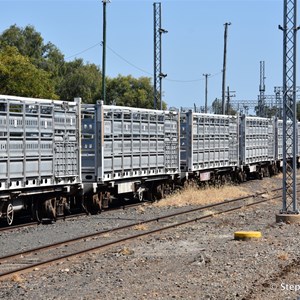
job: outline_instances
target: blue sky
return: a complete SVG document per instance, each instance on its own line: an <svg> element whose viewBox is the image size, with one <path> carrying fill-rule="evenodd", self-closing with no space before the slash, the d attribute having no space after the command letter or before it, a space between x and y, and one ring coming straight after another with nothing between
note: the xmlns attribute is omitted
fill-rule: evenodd
<svg viewBox="0 0 300 300"><path fill-rule="evenodd" d="M232 22L228 29L227 68L226 86L236 92L236 99L251 99L256 100L259 93L259 61L265 61L266 75L266 94L273 94L274 86L282 85L282 33L277 26L283 23L283 0L197 0L192 1L172 0L162 0L162 27L169 32L163 36L162 46L163 50L162 70L169 75L163 82L163 99L170 106L183 106L204 105L205 85L203 73L213 74L208 81L208 101L209 105L215 98L221 98L224 37L224 23ZM21 27L31 24L41 34L45 42L51 41L62 51L68 61L78 57L102 67L102 49L100 45L102 38L102 0L8 0L0 0L1 13L0 28L1 32L14 24ZM114 78L117 74L153 77L153 1L145 0L113 0L107 6L107 75Z"/></svg>

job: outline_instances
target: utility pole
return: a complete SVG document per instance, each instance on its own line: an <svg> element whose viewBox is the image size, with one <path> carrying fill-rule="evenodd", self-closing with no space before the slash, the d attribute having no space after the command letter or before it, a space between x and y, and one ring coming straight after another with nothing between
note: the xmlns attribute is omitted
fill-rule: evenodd
<svg viewBox="0 0 300 300"><path fill-rule="evenodd" d="M106 75L106 4L110 2L110 0L102 0L103 4L103 40L102 44L103 48L102 55L102 99L105 105L106 103L106 83L105 79Z"/></svg>
<svg viewBox="0 0 300 300"><path fill-rule="evenodd" d="M235 97L236 95L232 93L235 93L235 91L230 91L229 86L227 86L227 101L226 110L226 114L229 115L230 110L230 106L231 98Z"/></svg>
<svg viewBox="0 0 300 300"><path fill-rule="evenodd" d="M160 108L162 111L162 79L168 76L166 75L168 74L163 74L162 71L162 35L163 33L167 33L168 31L164 29L162 29L161 24L161 4L160 2L156 2L153 4L154 8L154 109L158 109L157 108L158 103L160 103Z"/></svg>
<svg viewBox="0 0 300 300"><path fill-rule="evenodd" d="M208 77L212 75L210 74L203 74L204 77L205 75L205 113L207 113L207 102L208 98L207 100L208 96Z"/></svg>
<svg viewBox="0 0 300 300"><path fill-rule="evenodd" d="M297 132L296 91L296 63L297 59L296 54L296 40L297 32L300 27L297 27L297 0L284 0L284 25L279 27L283 32L283 196L282 209L279 214L276 215L276 222L300 222L300 216L297 204L296 176L297 166L297 141L298 137Z"/></svg>
<svg viewBox="0 0 300 300"><path fill-rule="evenodd" d="M260 61L260 81L259 90L260 94L258 104L258 116L261 117L265 117L265 109L266 111L265 102L265 65L265 61Z"/></svg>
<svg viewBox="0 0 300 300"><path fill-rule="evenodd" d="M228 24L227 22L223 25L225 26L224 35L224 45L223 62L223 68L222 73L223 71L222 86L222 114L225 114L225 96L226 72L226 66L227 48L227 36L228 26L232 24L229 22Z"/></svg>

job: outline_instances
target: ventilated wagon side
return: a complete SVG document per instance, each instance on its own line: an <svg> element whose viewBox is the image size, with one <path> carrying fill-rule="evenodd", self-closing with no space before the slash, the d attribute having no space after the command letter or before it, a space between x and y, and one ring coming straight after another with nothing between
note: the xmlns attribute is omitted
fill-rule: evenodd
<svg viewBox="0 0 300 300"><path fill-rule="evenodd" d="M73 197L81 187L80 150L80 102L69 102L0 95L0 214L2 218L6 218L8 224L12 223L15 212L27 210L35 219L54 218L59 214L63 214L65 210L70 207Z"/></svg>
<svg viewBox="0 0 300 300"><path fill-rule="evenodd" d="M230 179L233 172L237 171L238 163L238 151L239 147L238 138L238 118L234 116L219 115L196 113L190 111L181 113L181 166L182 176L188 178L195 178L201 181L206 181L210 180L223 182Z"/></svg>
<svg viewBox="0 0 300 300"><path fill-rule="evenodd" d="M96 211L107 205L113 199L125 199L133 197L141 200L145 197L150 199L159 198L170 188L170 184L179 176L180 169L179 154L179 118L177 112L104 105L101 101L95 105L87 105L82 107L82 159L84 188L87 203L91 203L90 198L93 204L86 204Z"/></svg>

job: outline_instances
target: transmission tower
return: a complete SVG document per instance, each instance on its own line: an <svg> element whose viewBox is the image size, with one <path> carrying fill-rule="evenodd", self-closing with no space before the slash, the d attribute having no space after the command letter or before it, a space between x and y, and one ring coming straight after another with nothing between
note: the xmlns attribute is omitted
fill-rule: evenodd
<svg viewBox="0 0 300 300"><path fill-rule="evenodd" d="M162 34L167 32L166 30L162 29L161 24L161 3L157 3L152 4L154 5L154 109L157 109L158 103L160 103L160 109L162 109L162 78L164 78L168 75L162 73Z"/></svg>
<svg viewBox="0 0 300 300"><path fill-rule="evenodd" d="M284 25L279 27L283 32L283 200L282 209L277 217L277 221L282 220L286 220L290 217L289 215L299 216L299 211L297 207L296 175L297 165L296 159L297 155L297 131L296 98L296 37L298 28L297 25L297 0L284 0Z"/></svg>
<svg viewBox="0 0 300 300"><path fill-rule="evenodd" d="M265 115L265 78L265 63L264 61L260 61L260 81L259 90L260 94L258 104L258 116L260 117L264 117Z"/></svg>

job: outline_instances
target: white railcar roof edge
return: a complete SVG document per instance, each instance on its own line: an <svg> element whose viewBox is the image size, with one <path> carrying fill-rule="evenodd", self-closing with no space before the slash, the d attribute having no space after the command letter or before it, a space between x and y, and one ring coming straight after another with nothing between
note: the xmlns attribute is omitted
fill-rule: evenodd
<svg viewBox="0 0 300 300"><path fill-rule="evenodd" d="M0 100L12 100L21 101L36 102L34 103L38 102L51 103L56 102L54 103L60 104L66 102L67 102L71 104L77 103L73 101L62 100L48 99L39 98L27 97L16 96L8 95L0 95Z"/></svg>

